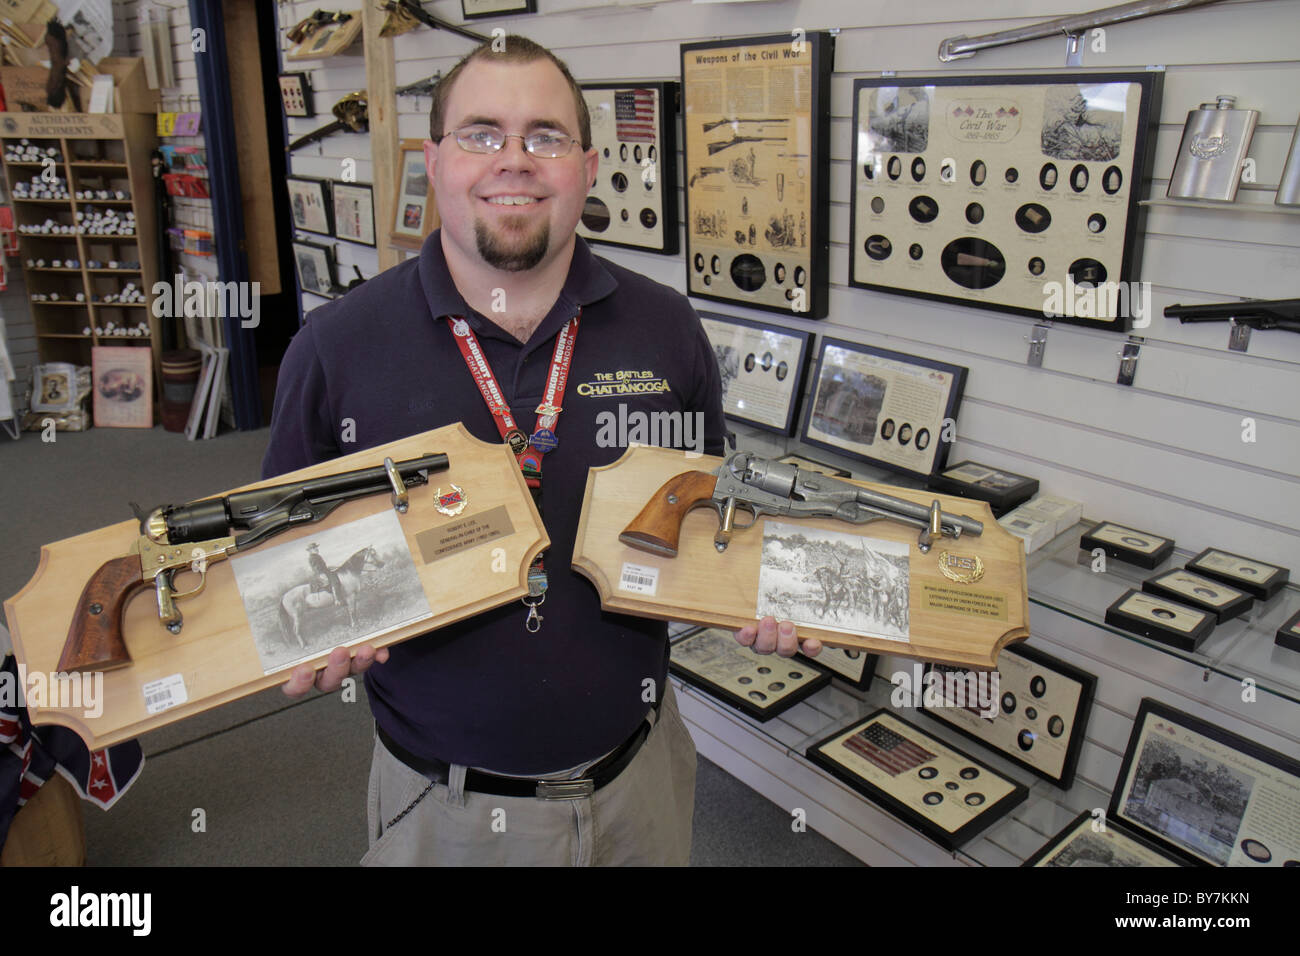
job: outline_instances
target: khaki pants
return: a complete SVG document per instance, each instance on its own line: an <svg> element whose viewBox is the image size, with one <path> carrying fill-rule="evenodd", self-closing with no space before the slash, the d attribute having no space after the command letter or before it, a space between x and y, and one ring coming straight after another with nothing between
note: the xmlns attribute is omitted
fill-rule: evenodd
<svg viewBox="0 0 1300 956"><path fill-rule="evenodd" d="M658 718L632 763L613 781L586 798L558 800L510 797L463 791L464 767L452 766L447 784L434 784L395 758L376 738L370 778L368 806L370 849L361 861L363 865L689 865L696 770L695 747L678 712L673 691L669 684Z"/></svg>

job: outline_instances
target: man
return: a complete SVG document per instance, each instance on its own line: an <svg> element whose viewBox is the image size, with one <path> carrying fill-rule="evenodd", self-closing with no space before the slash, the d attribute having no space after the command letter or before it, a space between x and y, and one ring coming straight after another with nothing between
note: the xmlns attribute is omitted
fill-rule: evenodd
<svg viewBox="0 0 1300 956"><path fill-rule="evenodd" d="M283 363L264 473L269 476L457 421L482 440L501 441L506 428L488 408L458 340L476 340L520 430L534 432L556 357L557 336L575 334L568 388L552 402L562 410L551 430L559 444L540 457L540 504L552 543L542 570L547 586L540 624L519 603L385 649L335 649L320 676L300 667L284 688L291 695L336 689L346 674L364 672L377 729L369 802L371 848L365 863L687 863L696 757L667 683L665 624L601 612L595 588L569 568L587 470L617 459L624 449L598 447L597 415L625 401L630 412L700 414L706 453L724 450L717 360L697 318L682 295L594 256L574 231L598 168L584 100L564 65L527 39L506 36L502 53L481 45L444 78L435 92L424 158L443 224L414 259L385 272L336 303L319 308L294 340ZM768 620L738 633L740 642L789 656L797 646L792 627ZM624 380L627 372L654 386L602 397L583 383Z"/></svg>

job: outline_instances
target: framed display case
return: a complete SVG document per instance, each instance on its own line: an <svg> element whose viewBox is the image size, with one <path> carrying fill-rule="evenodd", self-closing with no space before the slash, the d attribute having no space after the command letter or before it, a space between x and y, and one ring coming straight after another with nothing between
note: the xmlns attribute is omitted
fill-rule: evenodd
<svg viewBox="0 0 1300 956"><path fill-rule="evenodd" d="M997 751L1028 770L1066 790L1072 785L1095 690L1096 676L1031 646L1020 644L1007 647L999 657L997 694L989 714L967 693L968 676L977 673L943 665L928 665L927 673L941 673L946 684L941 706L931 706L927 697L922 713Z"/></svg>
<svg viewBox="0 0 1300 956"><path fill-rule="evenodd" d="M590 116L592 145L600 153L598 177L587 198L577 231L586 240L674 255L679 252L679 226L677 214L676 141L675 135L678 89L676 82L612 83L580 83Z"/></svg>
<svg viewBox="0 0 1300 956"><path fill-rule="evenodd" d="M854 83L850 285L1123 332L1129 328L1129 282L1138 278L1144 208L1138 205L1142 183L1151 176L1162 73L1147 72L1032 75L859 78Z"/></svg>
<svg viewBox="0 0 1300 956"><path fill-rule="evenodd" d="M1107 812L1108 819L1119 820L1186 864L1233 866L1300 866L1300 833L1294 818L1295 795L1300 792L1300 762L1151 698L1142 699Z"/></svg>
<svg viewBox="0 0 1300 956"><path fill-rule="evenodd" d="M314 106L313 91L310 81L310 74L302 72L279 73L279 84L284 112L287 117L310 117L316 115Z"/></svg>
<svg viewBox="0 0 1300 956"><path fill-rule="evenodd" d="M945 744L883 708L809 747L806 757L950 851L959 848L1027 798L1027 788L960 751Z"/></svg>
<svg viewBox="0 0 1300 956"><path fill-rule="evenodd" d="M792 433L796 420L796 405L803 392L804 377L809 358L811 333L768 326L758 322L712 313L700 313L701 322L717 356L722 381L724 414L730 418L765 430L787 435Z"/></svg>
<svg viewBox="0 0 1300 956"><path fill-rule="evenodd" d="M1179 867L1181 863L1162 851L1155 845L1111 820L1099 821L1091 811L1084 811L1023 863L1023 867Z"/></svg>
<svg viewBox="0 0 1300 956"><path fill-rule="evenodd" d="M830 678L822 669L804 660L786 659L773 654L762 655L737 643L732 632L719 628L701 628L678 639L672 644L670 659L671 672L759 721L769 720L826 685Z"/></svg>
<svg viewBox="0 0 1300 956"><path fill-rule="evenodd" d="M789 34L686 44L681 47L684 145L687 294L813 318L825 318L828 309L829 211L829 84L833 63L833 37L828 33L809 33L804 38Z"/></svg>
<svg viewBox="0 0 1300 956"><path fill-rule="evenodd" d="M945 468L968 369L916 356L823 337L812 386L812 398L805 412L801 440L892 471L926 479Z"/></svg>

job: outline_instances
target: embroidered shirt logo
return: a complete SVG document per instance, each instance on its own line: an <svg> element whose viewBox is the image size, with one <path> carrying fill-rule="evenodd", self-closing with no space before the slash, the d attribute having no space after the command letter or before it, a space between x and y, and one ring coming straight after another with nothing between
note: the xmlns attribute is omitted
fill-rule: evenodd
<svg viewBox="0 0 1300 956"><path fill-rule="evenodd" d="M652 370L620 370L615 372L603 373L595 373L593 381L580 383L576 387L576 394L585 397L610 397L662 393L670 392L671 388L667 380L657 376Z"/></svg>
<svg viewBox="0 0 1300 956"><path fill-rule="evenodd" d="M453 334L458 337L466 337L469 333L470 327L467 321L463 319L456 319L453 325Z"/></svg>

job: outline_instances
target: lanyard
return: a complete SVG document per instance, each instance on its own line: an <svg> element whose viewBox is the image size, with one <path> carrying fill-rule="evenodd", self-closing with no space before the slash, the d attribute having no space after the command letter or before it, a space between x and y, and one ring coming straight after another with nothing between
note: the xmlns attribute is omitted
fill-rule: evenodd
<svg viewBox="0 0 1300 956"><path fill-rule="evenodd" d="M527 437L516 423L489 364L473 331L463 317L447 316L457 345L504 441L509 444L518 461L530 488L540 488L542 456L559 445L554 429L562 408L557 403L563 396L572 359L581 314L581 309L558 334L549 370L542 404L535 409L538 416L532 435Z"/></svg>
<svg viewBox="0 0 1300 956"><path fill-rule="evenodd" d="M543 456L558 446L555 429L562 408L558 403L563 397L571 364L581 314L581 309L564 327L557 336L542 403L535 411L538 417L532 435L527 437L515 421L494 374L473 331L463 317L447 315L455 341L504 441L510 446L540 510L541 465ZM545 599L547 579L544 567L544 553L539 553L530 567L528 575L529 594L521 600L530 609L524 627L534 634L539 630L543 619L536 609Z"/></svg>

